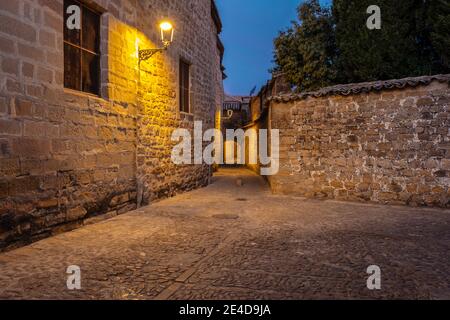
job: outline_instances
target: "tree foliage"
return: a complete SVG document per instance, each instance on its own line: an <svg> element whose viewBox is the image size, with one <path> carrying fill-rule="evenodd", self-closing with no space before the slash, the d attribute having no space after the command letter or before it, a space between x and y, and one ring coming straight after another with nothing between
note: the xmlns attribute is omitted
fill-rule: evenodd
<svg viewBox="0 0 450 320"><path fill-rule="evenodd" d="M381 30L369 30L366 25L368 15L365 10L372 4L374 0L360 0L356 1L336 0L333 3L333 14L335 21L336 42L339 49L338 65L340 80L352 82L371 81L380 79L399 78L409 75L418 75L423 72L419 63L418 47L416 43L414 28L414 4L415 0L394 1L390 0L377 0L377 5L381 8L382 16Z"/></svg>
<svg viewBox="0 0 450 320"><path fill-rule="evenodd" d="M439 69L441 65L448 72L450 69L450 0L435 0L429 3L430 8L427 14L424 15L429 19L425 25L430 25L430 45L435 51L437 60L436 63L436 69Z"/></svg>
<svg viewBox="0 0 450 320"><path fill-rule="evenodd" d="M370 15L365 11L374 2L370 0L334 0L331 10L321 7L317 0L307 0L298 7L298 21L293 22L291 28L281 33L275 40L275 55L276 70L284 72L291 84L299 90L313 90L330 84L360 82L450 72L450 0L404 0L400 1L384 0L377 0L377 4L381 9L382 27L378 30L369 30L365 24Z"/></svg>
<svg viewBox="0 0 450 320"><path fill-rule="evenodd" d="M298 15L300 22L294 22L291 28L281 33L275 41L276 52L275 53L275 59L277 66L277 70L285 72L288 80L302 90L313 89L328 85L334 82L336 77L336 72L333 65L333 58L335 54L335 47L333 33L333 23L330 10L321 7L317 0L311 0L298 7Z"/></svg>

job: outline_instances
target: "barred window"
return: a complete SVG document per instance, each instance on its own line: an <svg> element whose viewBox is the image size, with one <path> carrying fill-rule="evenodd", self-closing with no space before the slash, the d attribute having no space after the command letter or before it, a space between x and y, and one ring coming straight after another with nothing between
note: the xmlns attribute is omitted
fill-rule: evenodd
<svg viewBox="0 0 450 320"><path fill-rule="evenodd" d="M64 85L66 88L98 95L99 94L100 74L100 14L76 0L64 0L64 13L65 17L64 22ZM67 9L72 6L77 6L80 10L80 28L69 28L67 24L69 19L73 16L74 12Z"/></svg>
<svg viewBox="0 0 450 320"><path fill-rule="evenodd" d="M180 110L181 112L190 113L190 65L186 62L180 59L179 76L180 85L179 83L180 92L179 94L180 96Z"/></svg>

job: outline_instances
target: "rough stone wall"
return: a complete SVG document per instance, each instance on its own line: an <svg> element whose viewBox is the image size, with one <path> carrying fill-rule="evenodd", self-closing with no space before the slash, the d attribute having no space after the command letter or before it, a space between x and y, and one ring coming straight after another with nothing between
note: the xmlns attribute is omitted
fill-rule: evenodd
<svg viewBox="0 0 450 320"><path fill-rule="evenodd" d="M217 30L211 17L211 0L178 1L156 0L98 0L85 2L105 11L101 23L101 93L99 97L63 89L63 0L58 0L0 1L0 248L24 244L101 219L126 212L152 200L206 184L210 174L209 166L176 167L170 163L171 137L172 130L179 127L193 128L193 119L204 121L204 127L214 126L214 115L223 98L221 60L217 44ZM175 23L175 42L167 51L139 65L137 50L160 46L158 23L162 18L169 18ZM191 63L191 78L192 116L178 113L178 64L180 56Z"/></svg>
<svg viewBox="0 0 450 320"><path fill-rule="evenodd" d="M252 97L250 103L250 120L252 121L256 121L259 117L261 113L263 108L262 97L258 95L259 96Z"/></svg>
<svg viewBox="0 0 450 320"><path fill-rule="evenodd" d="M450 92L448 82L432 82L428 85L420 85L415 88L408 88L407 81L402 82L404 89L384 90L367 93L361 92L346 96L336 95L325 95L321 97L308 97L304 99L274 99L271 103L272 128L280 128L280 174L269 177L273 192L303 196L358 201L371 201L379 203L445 207L450 207Z"/></svg>
<svg viewBox="0 0 450 320"><path fill-rule="evenodd" d="M259 156L259 146L260 142L259 131L260 129L264 129L269 130L270 122L271 124L269 111L267 108L264 112L259 114L257 119L244 127L244 130L249 136L254 138L254 142L247 138L245 144L246 150L245 148L246 158L246 167L258 174L260 174L261 170L261 166ZM258 152L258 159L257 163L250 163L249 158L251 152ZM253 130L257 135L252 135L248 134L249 130Z"/></svg>
<svg viewBox="0 0 450 320"><path fill-rule="evenodd" d="M160 8L175 24L175 40L166 55L158 55L153 59L141 64L139 99L142 115L139 119L139 146L137 151L139 195L143 194L138 201L144 204L156 198L171 196L181 191L193 189L208 184L212 168L206 165L182 166L173 164L170 157L172 148L176 143L170 141L173 130L180 127L191 130L192 137L194 121L202 121L203 130L215 127L215 114L220 111L223 100L221 57L217 44L217 29L211 17L211 1L204 0L180 1L141 1L143 11L147 16L140 19L143 30L151 29L153 24L163 18L153 8ZM178 80L179 58L191 64L191 114L179 113ZM149 38L159 40L159 34L155 34Z"/></svg>

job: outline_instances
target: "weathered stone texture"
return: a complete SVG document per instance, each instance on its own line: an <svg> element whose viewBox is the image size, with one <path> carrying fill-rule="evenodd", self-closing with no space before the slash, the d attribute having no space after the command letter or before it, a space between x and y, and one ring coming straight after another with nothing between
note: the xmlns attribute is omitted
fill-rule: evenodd
<svg viewBox="0 0 450 320"><path fill-rule="evenodd" d="M450 149L450 115L449 110L450 92L448 83L435 82L415 88L388 90L344 96L333 95L316 98L311 97L294 101L271 101L272 128L280 128L280 174L269 178L274 192L311 197L328 198L359 201L370 201L389 204L406 204L416 206L450 207L450 173L449 169Z"/></svg>
<svg viewBox="0 0 450 320"><path fill-rule="evenodd" d="M450 210L371 205L354 203L308 201L297 197L272 195L261 177L241 169L220 169L213 184L199 191L177 196L113 219L45 240L31 246L0 255L0 299L68 299L184 300L213 299L238 300L295 299L448 299L450 292L449 246L450 240ZM82 290L66 290L67 275L65 271L70 264L82 267ZM370 264L382 266L382 290L368 290L366 286L368 276L365 271ZM86 223L108 217L114 217L114 213L94 218Z"/></svg>
<svg viewBox="0 0 450 320"><path fill-rule="evenodd" d="M101 21L101 94L95 96L63 89L63 0L22 0L0 2L0 248L10 245L19 245L92 222L101 215L112 216L126 212L157 198L171 196L179 192L205 185L209 180L210 168L206 166L176 167L170 160L172 130L179 127L193 128L193 120L203 120L205 128L214 127L214 115L223 98L221 58L217 43L217 28L211 16L211 0L176 1L106 0L86 1L97 9L104 10ZM191 91L192 115L183 115L178 112L178 65L180 57L191 63ZM175 25L175 41L168 51L139 64L138 50L160 46L159 21L168 17Z"/></svg>

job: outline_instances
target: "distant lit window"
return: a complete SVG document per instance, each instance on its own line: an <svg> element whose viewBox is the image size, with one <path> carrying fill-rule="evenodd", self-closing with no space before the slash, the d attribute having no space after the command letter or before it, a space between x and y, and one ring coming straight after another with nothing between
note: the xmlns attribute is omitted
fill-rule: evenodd
<svg viewBox="0 0 450 320"><path fill-rule="evenodd" d="M180 91L180 110L181 112L190 113L190 65L184 61L180 59L179 75L179 79L180 83L179 85Z"/></svg>
<svg viewBox="0 0 450 320"><path fill-rule="evenodd" d="M94 94L99 94L100 74L100 14L76 0L64 0L64 11L65 15L64 24L64 86L67 88ZM72 6L78 6L80 9L80 28L68 29L67 22L72 15L67 9Z"/></svg>

